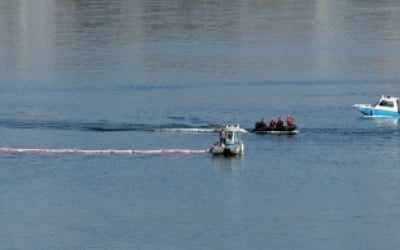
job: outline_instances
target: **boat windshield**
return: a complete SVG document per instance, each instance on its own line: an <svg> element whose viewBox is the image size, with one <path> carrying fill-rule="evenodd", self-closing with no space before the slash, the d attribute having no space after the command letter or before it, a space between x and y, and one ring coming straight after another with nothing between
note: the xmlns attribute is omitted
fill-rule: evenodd
<svg viewBox="0 0 400 250"><path fill-rule="evenodd" d="M394 103L392 101L382 100L379 104L379 106L386 107L394 107Z"/></svg>
<svg viewBox="0 0 400 250"><path fill-rule="evenodd" d="M226 144L231 145L229 144L234 144L234 133L232 131L228 131L227 133L226 140Z"/></svg>

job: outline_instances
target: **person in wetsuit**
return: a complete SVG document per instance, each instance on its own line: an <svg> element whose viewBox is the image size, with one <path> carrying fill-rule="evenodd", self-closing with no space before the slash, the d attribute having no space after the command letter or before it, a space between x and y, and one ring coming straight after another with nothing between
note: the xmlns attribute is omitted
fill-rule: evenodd
<svg viewBox="0 0 400 250"><path fill-rule="evenodd" d="M281 118L279 116L278 119L276 123L276 127L279 129L282 129L284 126L284 124Z"/></svg>
<svg viewBox="0 0 400 250"><path fill-rule="evenodd" d="M273 119L275 118L272 118L269 123L269 127L271 128L275 128L276 124L275 120Z"/></svg>

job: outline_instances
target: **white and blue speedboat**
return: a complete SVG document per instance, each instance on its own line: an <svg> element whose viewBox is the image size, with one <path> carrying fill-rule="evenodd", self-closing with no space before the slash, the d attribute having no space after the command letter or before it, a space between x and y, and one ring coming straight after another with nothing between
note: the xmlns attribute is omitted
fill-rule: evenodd
<svg viewBox="0 0 400 250"><path fill-rule="evenodd" d="M392 117L399 118L400 116L400 101L399 97L386 96L382 96L379 101L375 104L357 104L353 105L353 109L354 108L361 112L364 116L373 117Z"/></svg>

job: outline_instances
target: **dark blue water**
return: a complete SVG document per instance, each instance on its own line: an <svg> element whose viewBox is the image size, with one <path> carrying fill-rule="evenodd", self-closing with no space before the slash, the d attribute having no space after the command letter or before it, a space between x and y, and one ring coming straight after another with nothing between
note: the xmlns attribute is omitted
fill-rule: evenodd
<svg viewBox="0 0 400 250"><path fill-rule="evenodd" d="M18 148L145 149L173 148L205 149L218 139L215 132L170 131L175 128L211 128L219 124L238 123L245 128L251 128L257 119L293 115L301 133L294 136L279 136L244 134L245 156L235 158L213 157L207 154L169 155L0 154L0 241L4 249L339 249L398 249L400 245L400 122L395 119L365 119L350 107L356 103L373 103L383 94L400 96L400 3L395 1L141 1L51 1L3 0L0 6L0 146Z"/></svg>

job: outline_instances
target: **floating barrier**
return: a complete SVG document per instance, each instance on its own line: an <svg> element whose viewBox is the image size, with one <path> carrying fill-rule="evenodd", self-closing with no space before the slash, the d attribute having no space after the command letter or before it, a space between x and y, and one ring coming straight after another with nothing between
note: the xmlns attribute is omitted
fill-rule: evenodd
<svg viewBox="0 0 400 250"><path fill-rule="evenodd" d="M67 148L61 149L39 148L20 148L0 147L0 153L22 153L55 154L91 154L89 155L96 154L110 154L122 155L145 154L199 154L208 153L209 151L208 149L204 150L182 149L158 149L148 150L126 149L81 149Z"/></svg>

